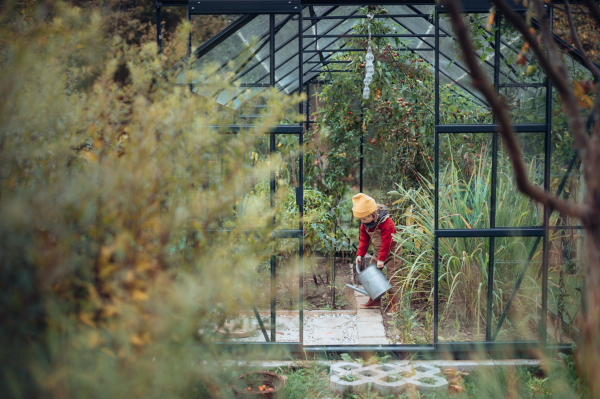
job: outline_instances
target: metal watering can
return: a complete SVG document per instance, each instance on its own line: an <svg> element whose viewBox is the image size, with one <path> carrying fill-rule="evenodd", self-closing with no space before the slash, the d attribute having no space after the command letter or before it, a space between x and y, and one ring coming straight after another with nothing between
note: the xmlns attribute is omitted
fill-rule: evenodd
<svg viewBox="0 0 600 399"><path fill-rule="evenodd" d="M369 266L361 272L359 270L358 263L356 263L357 277L360 283L364 288L364 289L348 284L346 286L355 290L365 295L370 296L373 301L375 301L383 296L388 290L392 288L384 274L373 264ZM385 272L387 275L387 269L384 265Z"/></svg>

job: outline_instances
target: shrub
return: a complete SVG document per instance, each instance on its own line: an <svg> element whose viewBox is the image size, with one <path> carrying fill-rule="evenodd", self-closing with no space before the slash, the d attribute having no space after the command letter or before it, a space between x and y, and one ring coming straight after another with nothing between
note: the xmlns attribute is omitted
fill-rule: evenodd
<svg viewBox="0 0 600 399"><path fill-rule="evenodd" d="M257 215L273 216L275 211L257 207L238 219L228 233L218 233L236 203L236 193L248 190L271 173L269 166L255 167L244 162L245 154L265 132L261 125L271 126L283 118L286 107L297 106L297 99L269 91L260 96L270 106L256 126L235 136L217 133L206 127L230 120L237 111L223 107L218 113L212 100L191 94L185 86L176 86L172 77L163 75L164 63L154 44L130 49L121 39L104 37L104 17L56 2L49 13L44 2L27 13L2 13L0 25L0 177L0 330L2 366L0 390L11 397L188 397L199 382L217 395L221 390L218 383L219 362L226 358L213 356L214 326L222 322L233 308L250 304L255 295L246 282L253 278L252 267L270 256L268 230L273 227L259 223ZM218 78L212 82L217 89L228 89ZM188 27L183 25L179 38L185 40ZM257 234L245 234L250 226Z"/></svg>

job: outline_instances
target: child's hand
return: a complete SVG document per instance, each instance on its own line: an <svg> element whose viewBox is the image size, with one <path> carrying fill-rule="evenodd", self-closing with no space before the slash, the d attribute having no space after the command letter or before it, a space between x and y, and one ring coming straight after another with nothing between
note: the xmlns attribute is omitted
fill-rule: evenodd
<svg viewBox="0 0 600 399"><path fill-rule="evenodd" d="M362 260L362 256L357 256L355 262L355 264L357 264L361 262Z"/></svg>
<svg viewBox="0 0 600 399"><path fill-rule="evenodd" d="M378 260L377 263L377 268L382 269L384 266L384 261Z"/></svg>

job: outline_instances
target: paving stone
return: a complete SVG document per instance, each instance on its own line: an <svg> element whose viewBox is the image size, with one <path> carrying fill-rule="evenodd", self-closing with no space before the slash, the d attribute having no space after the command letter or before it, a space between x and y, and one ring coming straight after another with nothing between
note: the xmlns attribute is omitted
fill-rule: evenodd
<svg viewBox="0 0 600 399"><path fill-rule="evenodd" d="M357 310L357 317L359 321L370 321L382 323L383 321L380 309L361 309Z"/></svg>
<svg viewBox="0 0 600 399"><path fill-rule="evenodd" d="M441 372L440 368L427 364L420 364L418 365L414 365L414 369L418 372L424 374L430 375L434 375L441 374Z"/></svg>
<svg viewBox="0 0 600 399"><path fill-rule="evenodd" d="M411 377L405 379L406 383L414 386L420 391L426 393L438 392L439 393L447 391L448 381L444 378L440 377L429 374L425 374L418 372L417 374ZM426 383L419 380L424 378L431 379L433 380L433 384Z"/></svg>
<svg viewBox="0 0 600 399"><path fill-rule="evenodd" d="M385 338L385 330L382 322L361 321L360 317L358 319L357 326L359 339L368 337L372 337Z"/></svg>
<svg viewBox="0 0 600 399"><path fill-rule="evenodd" d="M330 377L330 388L333 392L338 394L351 393L364 393L367 389L368 383L373 381L371 378L367 378L359 377L359 379L355 381L346 381L341 378L346 374L338 374Z"/></svg>
<svg viewBox="0 0 600 399"><path fill-rule="evenodd" d="M350 371L356 371L364 367L361 364L352 362L338 362L333 364L332 365L330 371L331 375L336 375L342 373L344 373Z"/></svg>
<svg viewBox="0 0 600 399"><path fill-rule="evenodd" d="M405 380L401 378L395 381L389 379L389 376L385 376L380 378L373 381L373 388L378 391L382 396L393 395L399 395L404 393L407 384Z"/></svg>

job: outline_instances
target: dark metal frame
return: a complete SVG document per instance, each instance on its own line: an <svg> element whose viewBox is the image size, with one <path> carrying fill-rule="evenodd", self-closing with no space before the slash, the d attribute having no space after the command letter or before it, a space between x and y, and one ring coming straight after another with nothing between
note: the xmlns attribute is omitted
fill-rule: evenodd
<svg viewBox="0 0 600 399"><path fill-rule="evenodd" d="M304 246L302 217L298 229L273 231L273 238L299 238L298 250L300 259L299 300L300 343L276 343L275 274L275 256L271 260L271 342L235 344L236 347L263 348L280 347L294 353L388 352L400 355L404 353L419 353L423 356L438 356L442 353L451 353L456 359L474 352L485 351L492 355L503 356L508 349L513 355L528 356L540 349L570 351L570 345L547 345L546 338L549 234L551 230L579 230L581 226L550 226L551 207L544 207L543 224L538 227L496 227L495 220L497 195L496 191L499 139L497 122L484 125L440 124L439 112L435 112L434 125L434 265L433 342L428 345L397 345L303 346L303 281L304 273L303 254ZM214 0L210 1L186 0L156 1L157 43L160 51L162 38L160 28L161 6L184 6L187 10L187 16L205 14L246 14L197 49L192 56L190 40L188 44L188 56L200 57L216 47L233 33L261 14L269 14L269 29L267 41L269 45L269 83L245 84L240 86L253 87L276 87L275 14L289 14L292 21L298 21L298 54L298 67L287 74L298 73L298 93L306 92L307 99L298 110L305 115L304 121L297 125L272 126L269 130L269 150L272 155L276 150L276 134L297 134L301 153L299 160L299 186L296 191L301 217L303 213L304 163L303 155L304 131L310 127L310 85L321 83L313 77L304 81L306 75L314 71L315 66L304 72L304 54L309 54L306 64L316 64L318 72L337 72L322 68L334 63L323 56L323 52L365 51L362 49L336 48L327 48L340 43L336 40L323 48L312 50L307 49L321 38L347 38L365 36L346 33L339 35L329 34L338 24L320 34L304 33L319 20L334 19L338 20L364 18L365 15L329 16L338 6L365 5L365 0L324 1L312 0ZM462 237L487 237L490 241L489 245L487 322L484 342L438 342L439 312L438 282L440 273L438 255L440 238L458 238ZM492 168L490 210L490 227L485 229L439 229L439 215L440 135L450 133L488 133L492 135ZM497 342L495 340L514 297L519 288L535 251L541 241L543 245L542 273L542 316L539 328L539 341ZM538 237L496 327L491 324L494 273L495 237ZM495 23L494 52L494 87L497 92L503 87L546 87L546 124L514 124L515 131L525 133L544 133L544 189L549 191L551 158L551 146L552 86L548 78L544 84L521 85L515 82L500 84L501 16L497 12ZM434 51L435 99L435 111L440 108L440 73L448 75L439 68L440 58L440 38L451 34L440 27L440 15L446 11L438 5L432 18L425 14L378 15L377 18L391 18L399 24L398 17L425 17L435 28L435 34L427 34L373 35L377 37L433 37L434 45L424 41L431 49L397 49L405 51ZM464 12L488 12L490 5L486 0L463 0ZM376 1L376 5L434 5L435 1L429 0L407 2L396 0L392 1ZM556 194L560 196L579 155L575 152ZM577 51L556 36L556 41L581 63L581 57ZM232 133L245 129L244 124L226 127L212 126L214 130ZM361 136L360 159L360 192L363 190L363 140ZM316 15L312 6L332 6L322 15ZM272 174L270 185L272 207L276 182ZM258 314L254 309L264 336L268 341L268 336ZM305 7L310 7L309 17L304 17L302 12ZM593 122L593 114L588 121L588 129ZM304 46L303 38L310 42ZM319 61L312 61L317 55ZM223 344L225 349L231 344Z"/></svg>

